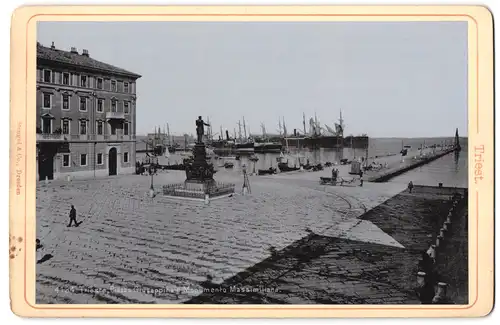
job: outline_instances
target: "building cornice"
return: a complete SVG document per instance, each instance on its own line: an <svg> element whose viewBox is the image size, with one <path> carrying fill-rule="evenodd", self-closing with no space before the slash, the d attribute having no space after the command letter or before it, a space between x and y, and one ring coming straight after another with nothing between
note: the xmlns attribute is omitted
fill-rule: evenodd
<svg viewBox="0 0 500 325"><path fill-rule="evenodd" d="M108 70L106 69L94 68L86 66L74 64L41 58L37 58L37 66L43 65L47 67L54 68L67 68L76 72L84 72L97 73L111 78L114 77L126 77L131 79L135 81L136 80L142 77L142 76L134 73L130 73L114 71Z"/></svg>

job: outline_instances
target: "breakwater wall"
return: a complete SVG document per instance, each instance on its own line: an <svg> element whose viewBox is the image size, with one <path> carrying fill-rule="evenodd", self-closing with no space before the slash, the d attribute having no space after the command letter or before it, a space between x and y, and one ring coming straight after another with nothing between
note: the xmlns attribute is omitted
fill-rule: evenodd
<svg viewBox="0 0 500 325"><path fill-rule="evenodd" d="M425 158L409 162L408 164L386 171L374 175L370 175L366 181L373 182L385 182L408 171L424 165L442 157L455 151L454 147L453 149L449 149L444 151Z"/></svg>

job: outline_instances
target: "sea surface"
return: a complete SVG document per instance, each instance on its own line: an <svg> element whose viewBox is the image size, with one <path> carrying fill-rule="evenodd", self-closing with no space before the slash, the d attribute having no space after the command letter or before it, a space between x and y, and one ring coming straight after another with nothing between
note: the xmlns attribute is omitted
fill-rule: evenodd
<svg viewBox="0 0 500 325"><path fill-rule="evenodd" d="M410 146L413 151L423 146L441 145L445 143L450 144L454 142L454 137L446 138L376 138L370 139L368 155L366 149L357 149L345 148L341 150L330 149L308 150L292 150L284 155L290 167L298 166L302 163L316 164L330 162L337 162L341 159L354 159L368 156L368 162L376 161L381 157L392 155L399 155L403 146ZM401 175L391 180L391 182L402 182L407 183L412 180L415 185L437 186L441 182L444 186L459 187L468 187L468 177L467 138L460 138L462 150L458 155L450 154L430 163ZM240 159L236 161L234 153L226 157L221 156L217 159L212 159L215 169L223 169L226 162L230 162L234 165L233 170L238 173L245 167L250 172L277 166L277 159L281 155L277 153L267 153L265 154L254 154L260 159L256 162L249 160L250 154L240 154ZM167 160L171 164L182 163L183 155L175 153ZM145 154L138 154L138 158L140 161ZM166 163L164 158L161 163Z"/></svg>

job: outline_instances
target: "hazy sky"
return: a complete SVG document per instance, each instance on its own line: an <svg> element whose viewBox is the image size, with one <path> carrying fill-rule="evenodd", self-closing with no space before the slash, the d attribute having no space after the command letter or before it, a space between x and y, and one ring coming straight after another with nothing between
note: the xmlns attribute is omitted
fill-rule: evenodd
<svg viewBox="0 0 500 325"><path fill-rule="evenodd" d="M153 132L155 126L169 124L172 133L195 133L194 122L198 115L209 116L215 133L220 131L220 125L232 131L244 116L251 133L260 133L260 123L265 123L268 133L278 130L278 118L284 116L289 133L295 128L302 130L302 115L304 111L307 119L316 113L321 123L333 126L342 111L346 126L345 134L367 134L372 137L452 136L457 126L462 136L467 134L467 22L405 22L385 23L373 22L277 23L167 22L44 22L39 24L38 41L47 46L53 41L57 48L68 50L72 47L89 50L90 57L143 75L137 82L137 134Z"/></svg>

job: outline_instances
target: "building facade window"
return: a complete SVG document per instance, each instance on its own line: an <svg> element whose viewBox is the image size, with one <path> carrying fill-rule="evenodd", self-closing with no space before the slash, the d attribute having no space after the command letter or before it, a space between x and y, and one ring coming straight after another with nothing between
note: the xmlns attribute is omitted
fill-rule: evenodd
<svg viewBox="0 0 500 325"><path fill-rule="evenodd" d="M116 135L116 127L113 123L110 127L111 127L111 135Z"/></svg>
<svg viewBox="0 0 500 325"><path fill-rule="evenodd" d="M62 84L65 85L70 85L70 74L68 73L63 73L62 76Z"/></svg>
<svg viewBox="0 0 500 325"><path fill-rule="evenodd" d="M86 135L87 133L87 121L85 120L80 120L80 135Z"/></svg>
<svg viewBox="0 0 500 325"><path fill-rule="evenodd" d="M87 98L85 97L80 97L80 111L87 111Z"/></svg>
<svg viewBox="0 0 500 325"><path fill-rule="evenodd" d="M63 159L62 166L65 167L69 167L70 165L70 155L68 154L63 154Z"/></svg>
<svg viewBox="0 0 500 325"><path fill-rule="evenodd" d="M97 165L102 165L103 163L103 155L102 153L98 153L97 156Z"/></svg>
<svg viewBox="0 0 500 325"><path fill-rule="evenodd" d="M52 71L50 70L43 70L43 81L47 83L51 83L52 81Z"/></svg>
<svg viewBox="0 0 500 325"><path fill-rule="evenodd" d="M117 101L115 100L111 100L111 112L117 112Z"/></svg>
<svg viewBox="0 0 500 325"><path fill-rule="evenodd" d="M65 134L70 134L70 121L66 119L62 121L62 133Z"/></svg>
<svg viewBox="0 0 500 325"><path fill-rule="evenodd" d="M97 112L98 112L102 113L103 111L103 99L98 99L97 102L97 110L96 108Z"/></svg>
<svg viewBox="0 0 500 325"><path fill-rule="evenodd" d="M124 163L128 163L129 158L128 153L129 152L124 152L124 157L123 155L124 159Z"/></svg>
<svg viewBox="0 0 500 325"><path fill-rule="evenodd" d="M128 82L124 82L124 91L125 93L129 93L129 86Z"/></svg>
<svg viewBox="0 0 500 325"><path fill-rule="evenodd" d="M101 121L97 121L97 134L99 135L103 135L103 122Z"/></svg>
<svg viewBox="0 0 500 325"><path fill-rule="evenodd" d="M51 109L52 103L52 94L47 93L43 93L43 108L46 109Z"/></svg>
<svg viewBox="0 0 500 325"><path fill-rule="evenodd" d="M87 77L88 76L82 76L84 75L80 76L80 86L84 88L88 87L87 80L88 82Z"/></svg>
<svg viewBox="0 0 500 325"><path fill-rule="evenodd" d="M42 133L47 134L51 134L52 132L52 119L50 118L42 118Z"/></svg>
<svg viewBox="0 0 500 325"><path fill-rule="evenodd" d="M65 94L62 94L62 110L70 110L70 99L69 95Z"/></svg>
<svg viewBox="0 0 500 325"><path fill-rule="evenodd" d="M80 166L87 166L87 154L81 154L80 157Z"/></svg>
<svg viewBox="0 0 500 325"><path fill-rule="evenodd" d="M117 85L116 80L111 80L111 91L116 92L117 90Z"/></svg>
<svg viewBox="0 0 500 325"><path fill-rule="evenodd" d="M129 135L129 123L127 122L125 123L124 124L124 135Z"/></svg>
<svg viewBox="0 0 500 325"><path fill-rule="evenodd" d="M123 106L123 110L125 114L128 114L129 112L129 103L125 101L124 100Z"/></svg>
<svg viewBox="0 0 500 325"><path fill-rule="evenodd" d="M97 78L97 89L103 89L103 79L101 78Z"/></svg>

